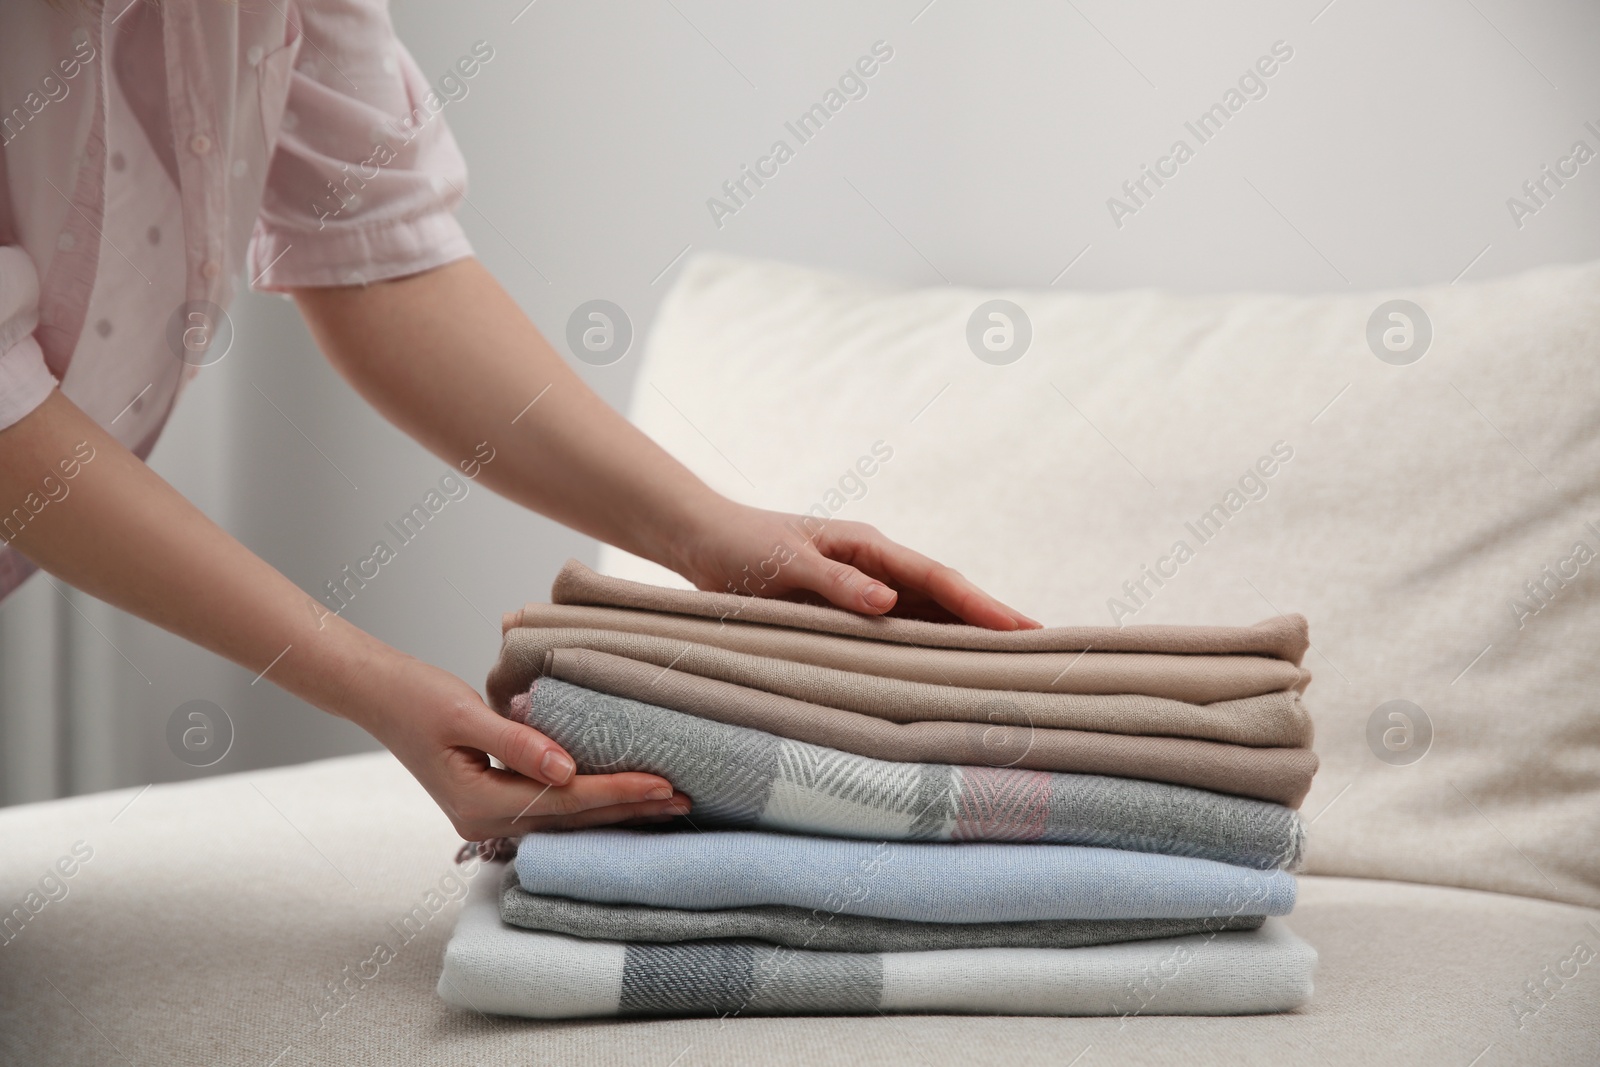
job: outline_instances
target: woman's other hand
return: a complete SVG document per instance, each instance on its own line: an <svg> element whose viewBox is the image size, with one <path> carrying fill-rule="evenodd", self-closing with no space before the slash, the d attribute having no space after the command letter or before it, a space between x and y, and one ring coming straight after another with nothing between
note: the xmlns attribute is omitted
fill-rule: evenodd
<svg viewBox="0 0 1600 1067"><path fill-rule="evenodd" d="M571 758L557 743L532 728L494 713L471 687L449 673L392 650L384 650L382 663L365 664L352 678L339 711L369 731L395 755L429 792L463 838L472 841L518 836L536 830L565 830L621 823L660 822L690 811L690 800L663 778L646 773L578 774ZM489 756L495 757L506 769L492 766Z"/></svg>
<svg viewBox="0 0 1600 1067"><path fill-rule="evenodd" d="M670 553L671 566L701 589L789 599L821 598L836 606L868 615L891 615L945 622L958 622L999 630L1033 629L1042 624L996 600L954 570L891 540L870 524L787 514L740 505L723 499L713 514L706 514Z"/></svg>

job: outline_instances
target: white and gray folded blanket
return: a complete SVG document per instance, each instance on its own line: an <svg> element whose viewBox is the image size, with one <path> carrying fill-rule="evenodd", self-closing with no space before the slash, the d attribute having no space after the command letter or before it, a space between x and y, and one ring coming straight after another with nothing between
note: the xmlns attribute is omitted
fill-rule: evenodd
<svg viewBox="0 0 1600 1067"><path fill-rule="evenodd" d="M1037 844L881 842L750 831L683 832L607 828L525 835L514 863L522 887L531 893L592 901L702 910L782 905L825 915L844 914L939 923L1022 922L1048 920L1186 919L1289 914L1295 901L1296 883L1292 874L1233 866L1208 860L1109 849Z"/></svg>
<svg viewBox="0 0 1600 1067"><path fill-rule="evenodd" d="M891 840L1017 841L1064 843L1206 859L1258 869L1297 868L1304 848L1304 829L1298 813L1282 805L1165 783L1098 775L1055 773L1008 768L889 762L843 752L542 678L512 704L510 715L551 737L573 756L581 772L645 771L665 777L693 799L695 826L736 826Z"/></svg>
<svg viewBox="0 0 1600 1067"><path fill-rule="evenodd" d="M916 1012L1049 1015L1248 1014L1291 1010L1309 1000L1316 952L1273 918L1257 930L1212 933L1075 948L984 948L902 952L832 952L801 950L749 940L717 940L668 944L591 940L509 926L500 919L500 879L491 867L479 873L446 951L438 992L450 1004L482 1012L548 1018L632 1015L667 1015Z"/></svg>
<svg viewBox="0 0 1600 1067"><path fill-rule="evenodd" d="M508 925L595 940L662 943L741 939L816 951L857 952L899 952L998 947L1069 948L1224 931L1259 929L1265 916L1229 916L1214 918L947 923L886 919L778 905L703 910L606 903L530 893L522 889L514 868L507 866L501 880L500 916Z"/></svg>

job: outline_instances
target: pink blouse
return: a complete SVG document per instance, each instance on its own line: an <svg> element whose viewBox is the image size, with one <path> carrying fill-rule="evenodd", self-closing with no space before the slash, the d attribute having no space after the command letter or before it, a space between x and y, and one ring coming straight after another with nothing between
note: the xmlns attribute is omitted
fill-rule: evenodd
<svg viewBox="0 0 1600 1067"><path fill-rule="evenodd" d="M395 35L384 0L161 0L98 0L52 5L40 0L5 0L0 5L0 430L25 417L56 387L141 458L149 454L184 382L226 353L232 330L224 309L243 283L264 290L359 284L419 272L472 254L453 211L465 188L465 165L441 114L448 100L433 88ZM0 500L0 540L8 541L61 492L69 465L41 473L41 489L20 500ZM0 548L0 597L32 571L7 545ZM493 58L493 49L480 43L448 73L453 84Z"/></svg>

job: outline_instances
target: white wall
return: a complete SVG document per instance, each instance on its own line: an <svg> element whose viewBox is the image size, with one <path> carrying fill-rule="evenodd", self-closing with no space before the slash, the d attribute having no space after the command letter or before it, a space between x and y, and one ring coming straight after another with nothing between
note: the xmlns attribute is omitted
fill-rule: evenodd
<svg viewBox="0 0 1600 1067"><path fill-rule="evenodd" d="M496 55L445 113L473 168L464 221L480 255L554 339L577 303L602 296L626 308L637 330L634 353L611 367L579 369L613 403L625 404L650 318L686 247L758 254L913 282L1107 288L1343 290L1500 275L1542 263L1600 258L1600 162L1591 163L1518 228L1506 200L1581 138L1600 151L1600 7L1567 3L1466 0L1118 4L899 0L893 3L536 0L451 6L404 0L394 17L425 72L441 73L481 38ZM310 591L367 548L446 468L368 411L321 361L288 303L252 295L235 305L236 349L197 380L151 462L244 541ZM65 681L66 723L57 731L9 714L0 798L11 800L297 761L371 746L366 736L147 626L81 599L82 617L39 579L0 610L7 687L30 670L25 636L45 624L69 628L95 661ZM397 645L479 683L497 650L499 612L543 595L563 558L594 559L594 544L473 489L360 595L347 616ZM894 56L741 210L716 227L705 201L767 147L849 67L882 39ZM1279 40L1294 50L1266 85L1133 216L1114 226L1106 199L1164 153L1194 120ZM196 697L223 705L238 728L234 750L210 771L193 771L167 752L164 730L174 707Z"/></svg>

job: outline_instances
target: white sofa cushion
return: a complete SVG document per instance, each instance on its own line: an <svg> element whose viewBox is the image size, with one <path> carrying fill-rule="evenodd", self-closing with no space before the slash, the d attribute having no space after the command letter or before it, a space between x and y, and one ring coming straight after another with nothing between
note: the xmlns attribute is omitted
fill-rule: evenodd
<svg viewBox="0 0 1600 1067"><path fill-rule="evenodd" d="M704 254L691 262L659 312L636 385L632 419L722 492L756 505L860 519L953 566L1021 609L1050 623L1156 622L1249 623L1282 610L1311 619L1310 692L1322 769L1304 810L1313 819L1309 871L1472 887L1600 905L1600 368L1600 264L1554 267L1487 283L1323 297L906 289L775 263ZM1021 306L1032 327L1029 348L1012 363L980 360L968 341L973 312L997 297ZM608 549L601 569L627 577L683 585L662 569ZM1379 307L1396 298L1421 306L1431 331L1412 313L1409 353L1402 351L1407 325ZM1526 582L1543 582L1550 591L1533 600ZM1392 719L1402 700L1423 710ZM1143 568L1168 573L1159 587Z"/></svg>
<svg viewBox="0 0 1600 1067"><path fill-rule="evenodd" d="M1463 1067L1492 1046L1478 1065L1593 1063L1594 1020L1600 1016L1600 911L1491 893L1384 882L1306 877L1290 925L1321 954L1312 1003L1294 1014L1236 1018L1152 1017L1080 1019L940 1017L746 1018L550 1024L449 1009L436 995L443 947L460 906L451 860L458 839L428 796L392 757L382 753L0 810L0 902L22 902L78 841L93 853L0 951L0 1064L165 1064L173 1067L438 1064L477 1067L529 1063L609 1065L863 1064L1065 1064L1093 1045L1080 1062L1146 1065L1412 1064Z"/></svg>

